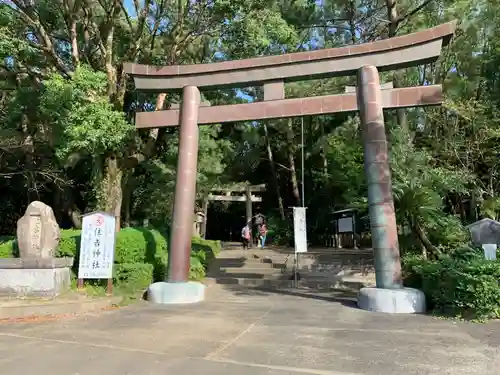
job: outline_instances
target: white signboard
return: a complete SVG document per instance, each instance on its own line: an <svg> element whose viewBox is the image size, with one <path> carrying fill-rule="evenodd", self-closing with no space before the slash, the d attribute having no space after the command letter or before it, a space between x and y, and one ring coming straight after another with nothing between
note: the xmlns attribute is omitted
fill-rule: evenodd
<svg viewBox="0 0 500 375"><path fill-rule="evenodd" d="M303 253L307 252L307 242L306 219L306 207L293 207L294 230L294 234L295 252L298 253Z"/></svg>
<svg viewBox="0 0 500 375"><path fill-rule="evenodd" d="M338 233L348 233L353 232L353 221L352 217L347 217L343 218L339 218L338 221Z"/></svg>
<svg viewBox="0 0 500 375"><path fill-rule="evenodd" d="M108 279L112 278L112 274L114 258L115 240L115 218L107 213L99 212L94 212L83 217L81 240L80 249L78 278L83 279Z"/></svg>
<svg viewBox="0 0 500 375"><path fill-rule="evenodd" d="M483 244L482 247L484 251L485 259L490 260L496 260L497 245L495 244Z"/></svg>

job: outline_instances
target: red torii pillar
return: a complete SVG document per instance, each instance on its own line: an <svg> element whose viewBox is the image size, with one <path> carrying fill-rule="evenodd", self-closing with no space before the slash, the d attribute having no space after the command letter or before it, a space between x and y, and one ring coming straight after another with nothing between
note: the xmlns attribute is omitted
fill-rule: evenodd
<svg viewBox="0 0 500 375"><path fill-rule="evenodd" d="M357 301L359 307L366 310L393 313L406 313L425 312L426 308L425 295L420 290L409 288L403 288L402 282L401 267L397 228L393 201L391 176L382 105L382 95L377 67L371 66L366 66L359 69L357 76L358 83L357 90L357 98L363 132L364 161L365 171L368 187L368 197L369 211L376 275L376 288L364 288L360 290Z"/></svg>
<svg viewBox="0 0 500 375"><path fill-rule="evenodd" d="M199 134L198 123L198 112L201 98L198 88L194 86L188 86L183 89L180 124L178 158L174 202L174 210L170 236L168 278L169 282L187 282L189 277L191 244L193 214L195 206Z"/></svg>
<svg viewBox="0 0 500 375"><path fill-rule="evenodd" d="M190 261L192 232L192 222L195 205L197 172L198 148L199 138L198 119L199 107L201 102L199 89L194 86L187 86L183 89L180 119L179 144L173 218L170 237L168 267L168 282L158 282L150 285L148 291L148 300L157 303L179 304L199 302L204 299L204 291L205 287L202 283L189 282Z"/></svg>

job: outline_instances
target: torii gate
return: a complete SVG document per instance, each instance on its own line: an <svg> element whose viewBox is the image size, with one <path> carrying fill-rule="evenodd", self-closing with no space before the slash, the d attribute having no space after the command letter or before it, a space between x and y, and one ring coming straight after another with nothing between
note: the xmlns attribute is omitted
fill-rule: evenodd
<svg viewBox="0 0 500 375"><path fill-rule="evenodd" d="M387 297L399 303L412 299L420 303L421 296L402 288L401 266L383 114L383 109L433 105L442 104L442 85L386 89L381 89L378 72L404 68L436 61L440 55L442 47L448 44L456 28L455 21L415 33L359 45L215 63L193 65L153 66L129 63L124 64L124 71L134 78L136 90L160 93L182 90L182 104L180 109L136 113L136 125L139 129L180 125L180 140L172 231L170 240L169 283L155 286L150 291L155 302L172 303L172 290L186 294L183 284L187 284L190 258L192 213L194 209L198 145L198 125L241 121L260 120L353 111L360 111L363 134L365 171L368 184L368 199L375 264L377 289L366 291L357 302L364 307L388 311L382 300ZM283 83L310 79L352 75L357 74L357 88L355 93L304 98L285 99ZM234 88L262 85L264 89L264 100L260 102L215 106L201 105L200 89ZM191 301L202 299L202 292L197 290ZM424 308L413 304L412 311Z"/></svg>
<svg viewBox="0 0 500 375"><path fill-rule="evenodd" d="M208 205L210 201L245 202L246 212L246 222L251 222L253 215L252 203L257 202L262 202L262 198L252 194L266 191L266 184L252 185L243 186L237 186L230 188L212 189L210 193L203 198L202 209L204 217L201 228L201 237L205 238L208 214ZM225 193L223 194L214 194L212 193ZM250 246L252 246L252 242L250 242ZM233 195L234 192L238 195Z"/></svg>

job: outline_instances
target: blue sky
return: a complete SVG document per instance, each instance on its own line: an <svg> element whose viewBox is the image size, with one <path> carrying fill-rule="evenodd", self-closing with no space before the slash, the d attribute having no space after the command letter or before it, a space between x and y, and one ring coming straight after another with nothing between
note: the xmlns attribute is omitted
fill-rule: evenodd
<svg viewBox="0 0 500 375"><path fill-rule="evenodd" d="M129 14L130 15L134 17L136 16L134 4L133 6L133 0L124 0L124 4L126 9ZM142 4L142 1L141 2Z"/></svg>

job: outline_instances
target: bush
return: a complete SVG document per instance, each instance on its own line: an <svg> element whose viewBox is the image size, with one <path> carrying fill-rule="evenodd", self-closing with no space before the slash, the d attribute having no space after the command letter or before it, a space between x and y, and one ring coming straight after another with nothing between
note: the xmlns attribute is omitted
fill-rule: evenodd
<svg viewBox="0 0 500 375"><path fill-rule="evenodd" d="M272 217L268 217L268 233L266 242L271 243L277 245L289 246L293 246L293 240L294 236L293 229L293 220L281 220L280 218Z"/></svg>
<svg viewBox="0 0 500 375"><path fill-rule="evenodd" d="M468 247L461 247L446 255L441 256L438 260L426 260L419 256L409 256L403 258L403 272L405 285L421 289L425 294L429 308L439 313L450 314L464 318L472 318L481 320L500 317L500 261L487 261L479 250Z"/></svg>
<svg viewBox="0 0 500 375"><path fill-rule="evenodd" d="M1 237L0 238L0 258L10 258L14 257L15 250L14 237L3 236Z"/></svg>
<svg viewBox="0 0 500 375"><path fill-rule="evenodd" d="M123 228L116 237L115 252L114 282L117 287L125 287L129 290L138 290L143 289L153 281L160 281L166 278L168 258L168 240L160 231L144 228ZM192 244L190 279L197 280L202 279L209 264L213 260L220 250L221 246L219 241L210 241L193 237ZM61 231L59 246L56 251L56 257L75 257L73 272L77 274L81 230L70 229ZM0 242L0 258L8 258L16 256L17 246L14 237L1 237Z"/></svg>
<svg viewBox="0 0 500 375"><path fill-rule="evenodd" d="M133 291L142 290L146 288L151 282L154 278L154 267L152 264L144 263L126 263L122 264L116 264L114 270L114 281L117 285L126 286Z"/></svg>

